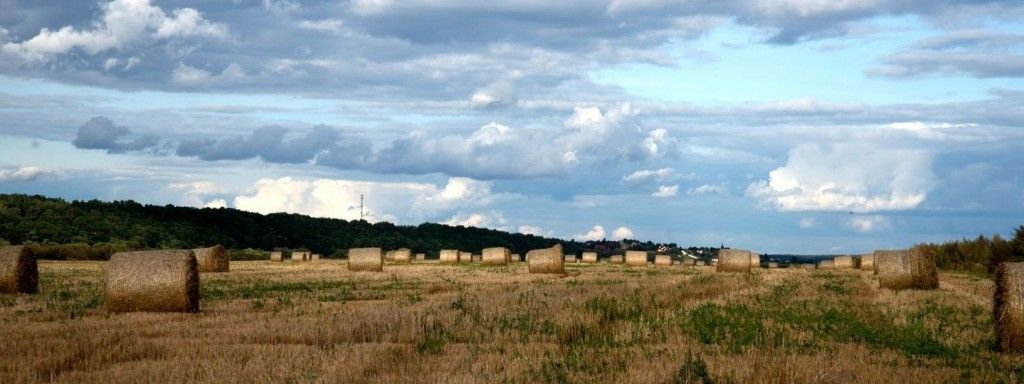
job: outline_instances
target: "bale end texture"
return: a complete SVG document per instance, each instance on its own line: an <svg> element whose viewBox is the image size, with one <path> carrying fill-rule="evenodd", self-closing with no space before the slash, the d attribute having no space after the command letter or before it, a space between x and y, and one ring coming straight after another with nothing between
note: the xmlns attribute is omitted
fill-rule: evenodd
<svg viewBox="0 0 1024 384"><path fill-rule="evenodd" d="M995 285L995 291L993 299L993 318L995 329L996 339L999 349L1004 352L1024 352L1024 262L1001 263L996 269L994 277Z"/></svg>
<svg viewBox="0 0 1024 384"><path fill-rule="evenodd" d="M718 252L717 272L731 272L750 273L751 269L751 263L752 259L750 251L737 249L723 249Z"/></svg>
<svg viewBox="0 0 1024 384"><path fill-rule="evenodd" d="M562 247L559 243L550 248L530 250L527 254L528 269L529 273L556 273L560 274L565 272L564 265L564 257Z"/></svg>
<svg viewBox="0 0 1024 384"><path fill-rule="evenodd" d="M876 258L875 262L878 268L879 284L880 288L888 288L896 290L909 289L938 289L938 273L935 258L925 247L915 247L908 250L896 251L875 251Z"/></svg>
<svg viewBox="0 0 1024 384"><path fill-rule="evenodd" d="M38 268L36 258L29 248L24 246L5 246L0 248L0 293L24 293L33 294L38 292Z"/></svg>
<svg viewBox="0 0 1024 384"><path fill-rule="evenodd" d="M375 247L370 248L353 248L348 251L348 267L350 271L358 271L383 272L383 253L381 248Z"/></svg>
<svg viewBox="0 0 1024 384"><path fill-rule="evenodd" d="M493 247L489 248L482 249L482 264L489 265L505 265L511 260L511 252L508 248L502 247Z"/></svg>
<svg viewBox="0 0 1024 384"><path fill-rule="evenodd" d="M106 280L106 309L110 312L198 312L200 300L199 295L199 272L196 258L192 250L161 250L155 251L121 252L113 255L107 263Z"/></svg>
<svg viewBox="0 0 1024 384"><path fill-rule="evenodd" d="M860 270L865 271L875 271L875 258L874 254L865 254L860 257L861 261L860 266Z"/></svg>
<svg viewBox="0 0 1024 384"><path fill-rule="evenodd" d="M672 261L671 256L667 255L655 255L654 264L656 266L668 266L672 265Z"/></svg>
<svg viewBox="0 0 1024 384"><path fill-rule="evenodd" d="M626 265L631 266L647 266L647 258L648 256L646 251L626 251L624 259Z"/></svg>
<svg viewBox="0 0 1024 384"><path fill-rule="evenodd" d="M230 266L230 258L226 249L220 245L207 248L198 248L192 250L196 258L199 272L229 272Z"/></svg>
<svg viewBox="0 0 1024 384"><path fill-rule="evenodd" d="M439 261L442 263L457 263L459 260L459 251L452 249L442 249L439 254Z"/></svg>

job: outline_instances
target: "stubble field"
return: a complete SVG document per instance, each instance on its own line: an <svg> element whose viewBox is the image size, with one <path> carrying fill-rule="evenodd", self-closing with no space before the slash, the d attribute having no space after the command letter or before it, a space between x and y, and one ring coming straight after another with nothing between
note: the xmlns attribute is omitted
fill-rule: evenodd
<svg viewBox="0 0 1024 384"><path fill-rule="evenodd" d="M325 261L302 263L232 262L230 273L202 273L201 314L108 314L104 309L104 262L41 262L39 295L0 295L0 383L42 382L105 383L116 382L296 382L387 382L391 383L462 382L756 382L859 383L1020 382L1024 376L1024 357L997 353L993 348L991 309L992 281L984 277L942 273L940 290L895 292L877 288L877 279L867 272L761 268L750 275L719 274L710 267L627 267L619 265L567 265L567 275L529 275L524 262L502 267L473 265L387 264L383 273L350 273L343 262Z"/></svg>

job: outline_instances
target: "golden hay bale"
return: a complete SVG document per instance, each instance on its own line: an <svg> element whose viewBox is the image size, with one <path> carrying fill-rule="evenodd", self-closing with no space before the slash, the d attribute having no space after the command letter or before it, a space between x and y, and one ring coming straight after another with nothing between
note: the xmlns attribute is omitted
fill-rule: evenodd
<svg viewBox="0 0 1024 384"><path fill-rule="evenodd" d="M270 256L270 260L273 262L282 262L283 260L283 252L279 251L272 251Z"/></svg>
<svg viewBox="0 0 1024 384"><path fill-rule="evenodd" d="M471 257L472 262L477 263L481 262L482 258L482 255L480 254L472 254Z"/></svg>
<svg viewBox="0 0 1024 384"><path fill-rule="evenodd" d="M817 266L817 269L835 269L834 262L834 260L820 260Z"/></svg>
<svg viewBox="0 0 1024 384"><path fill-rule="evenodd" d="M106 309L110 312L198 312L200 300L199 293L200 282L197 261L192 250L161 250L153 251L119 252L110 257L106 270Z"/></svg>
<svg viewBox="0 0 1024 384"><path fill-rule="evenodd" d="M300 261L304 261L308 260L308 251L292 251L291 257L291 261L294 262Z"/></svg>
<svg viewBox="0 0 1024 384"><path fill-rule="evenodd" d="M598 254L595 252L583 252L581 255L581 261L584 263L588 263L592 264L598 262Z"/></svg>
<svg viewBox="0 0 1024 384"><path fill-rule="evenodd" d="M216 246L207 248L198 248L192 250L196 258L199 272L229 272L230 259L227 251L221 244Z"/></svg>
<svg viewBox="0 0 1024 384"><path fill-rule="evenodd" d="M439 254L439 261L443 263L457 263L459 260L459 251L452 249L442 249Z"/></svg>
<svg viewBox="0 0 1024 384"><path fill-rule="evenodd" d="M749 273L751 269L751 263L752 259L750 251L737 249L721 249L718 254L717 271L720 272L736 272Z"/></svg>
<svg viewBox="0 0 1024 384"><path fill-rule="evenodd" d="M761 263L760 256L759 254L751 252L751 268L760 268Z"/></svg>
<svg viewBox="0 0 1024 384"><path fill-rule="evenodd" d="M528 269L529 273L564 273L564 256L561 244L557 244L549 248L531 250L527 254Z"/></svg>
<svg viewBox="0 0 1024 384"><path fill-rule="evenodd" d="M317 261L321 259L322 257L322 255L320 254L312 254L311 256L311 260L313 261Z"/></svg>
<svg viewBox="0 0 1024 384"><path fill-rule="evenodd" d="M648 256L646 251L626 251L624 260L626 265L631 266L647 266L647 260Z"/></svg>
<svg viewBox="0 0 1024 384"><path fill-rule="evenodd" d="M412 258L412 253L410 249L406 248L399 248L399 249L392 251L392 260L396 262L405 262L403 263L411 262Z"/></svg>
<svg viewBox="0 0 1024 384"><path fill-rule="evenodd" d="M608 258L608 262L612 264L623 264L624 262L624 256L622 255L612 255Z"/></svg>
<svg viewBox="0 0 1024 384"><path fill-rule="evenodd" d="M875 262L877 266L879 279L879 287L897 290L906 289L938 289L938 273L935 258L923 247L914 247L908 250L896 251L875 251L876 258Z"/></svg>
<svg viewBox="0 0 1024 384"><path fill-rule="evenodd" d="M462 263L471 263L472 261L472 254L471 252L467 252L459 251L458 261Z"/></svg>
<svg viewBox="0 0 1024 384"><path fill-rule="evenodd" d="M511 252L508 248L502 247L490 247L482 250L481 263L488 265L506 265L511 257Z"/></svg>
<svg viewBox="0 0 1024 384"><path fill-rule="evenodd" d="M993 316L996 338L1000 350L1004 352L1024 351L1024 262L1008 262L998 264L994 274L995 288L993 299Z"/></svg>
<svg viewBox="0 0 1024 384"><path fill-rule="evenodd" d="M426 259L426 254L424 253L416 253L415 256L415 260L418 261L425 261Z"/></svg>
<svg viewBox="0 0 1024 384"><path fill-rule="evenodd" d="M350 271L366 271L379 272L383 271L383 253L381 248L375 247L369 248L353 248L348 250L348 267Z"/></svg>
<svg viewBox="0 0 1024 384"><path fill-rule="evenodd" d="M767 264L767 268L770 269L775 269L779 268L779 264L776 262L768 262Z"/></svg>
<svg viewBox="0 0 1024 384"><path fill-rule="evenodd" d="M0 293L38 293L38 268L36 259L30 248L23 246L4 246L0 248Z"/></svg>
<svg viewBox="0 0 1024 384"><path fill-rule="evenodd" d="M564 258L564 262L567 263L576 263L577 261L577 259L575 255L571 254L567 254L563 256Z"/></svg>
<svg viewBox="0 0 1024 384"><path fill-rule="evenodd" d="M874 254L865 254L860 256L860 270L865 271L875 271L875 259Z"/></svg>
<svg viewBox="0 0 1024 384"><path fill-rule="evenodd" d="M833 265L835 269L855 269L855 261L853 256L836 256L833 260Z"/></svg>
<svg viewBox="0 0 1024 384"><path fill-rule="evenodd" d="M672 265L672 260L671 256L667 255L655 255L654 264L656 266L668 266Z"/></svg>
<svg viewBox="0 0 1024 384"><path fill-rule="evenodd" d="M510 262L521 262L522 260L521 255L517 253L515 253L510 255Z"/></svg>

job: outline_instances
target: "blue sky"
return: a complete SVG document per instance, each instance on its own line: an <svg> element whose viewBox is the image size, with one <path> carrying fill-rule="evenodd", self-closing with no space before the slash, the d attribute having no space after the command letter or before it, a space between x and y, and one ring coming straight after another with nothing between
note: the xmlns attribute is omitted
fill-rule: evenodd
<svg viewBox="0 0 1024 384"><path fill-rule="evenodd" d="M690 245L726 245L773 253L845 253L1012 231L1024 216L1024 129L1024 6L1013 1L949 2L828 2L799 0L701 2L589 0L559 2L511 1L486 4L468 0L424 1L357 0L349 1L242 0L198 3L149 0L49 2L1 0L0 46L0 179L0 192L41 194L72 199L132 199L148 203L233 207L262 213L287 212L348 219L358 217L358 195L366 195L370 219L402 223L441 222L581 239L634 237Z"/></svg>

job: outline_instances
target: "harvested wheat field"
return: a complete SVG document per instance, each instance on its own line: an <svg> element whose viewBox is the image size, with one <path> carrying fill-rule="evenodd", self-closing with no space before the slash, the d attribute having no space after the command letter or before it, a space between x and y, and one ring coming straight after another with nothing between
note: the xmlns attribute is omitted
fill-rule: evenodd
<svg viewBox="0 0 1024 384"><path fill-rule="evenodd" d="M996 353L991 310L992 280L942 272L939 290L880 290L876 276L866 272L793 269L757 269L751 274L722 274L709 267L676 266L652 268L607 264L572 264L561 274L529 274L526 263L495 267L476 264L385 264L383 273L350 272L344 263L327 259L318 263L232 262L230 274L201 274L201 313L107 313L104 308L104 262L39 262L39 295L0 294L0 383L53 381L75 383L143 382L206 382L211 383L268 382L417 382L702 382L703 377L719 382L873 383L966 382L1019 382L1024 356Z"/></svg>

